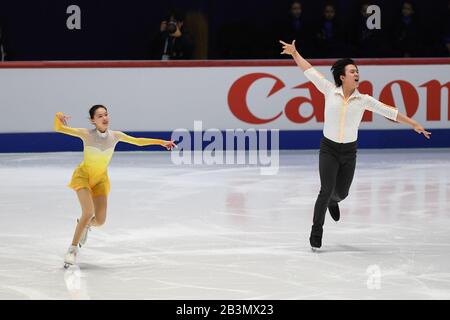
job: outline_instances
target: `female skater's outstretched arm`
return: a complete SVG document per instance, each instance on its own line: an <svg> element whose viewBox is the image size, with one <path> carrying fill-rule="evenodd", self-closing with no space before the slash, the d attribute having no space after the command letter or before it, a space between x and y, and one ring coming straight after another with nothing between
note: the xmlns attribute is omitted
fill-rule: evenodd
<svg viewBox="0 0 450 320"><path fill-rule="evenodd" d="M168 150L172 150L177 145L173 142L175 141L170 141L158 139L146 138L138 138L130 136L120 131L114 131L117 136L119 141L125 142L131 144L139 146L156 145L160 145L164 147Z"/></svg>
<svg viewBox="0 0 450 320"><path fill-rule="evenodd" d="M55 115L54 122L54 130L58 132L77 137L83 139L86 137L87 133L87 129L81 128L74 128L70 127L67 125L67 121L70 117L61 112L57 112Z"/></svg>

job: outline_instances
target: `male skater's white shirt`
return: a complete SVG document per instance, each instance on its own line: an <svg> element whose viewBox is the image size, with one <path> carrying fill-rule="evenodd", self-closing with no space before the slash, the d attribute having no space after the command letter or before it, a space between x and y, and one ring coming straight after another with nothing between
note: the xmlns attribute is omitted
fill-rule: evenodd
<svg viewBox="0 0 450 320"><path fill-rule="evenodd" d="M371 111L396 121L398 111L396 108L388 106L366 94L362 94L356 89L350 97L345 101L342 86L337 87L327 79L314 68L310 68L303 72L307 78L325 95L325 104L324 127L323 132L325 137L338 143L347 143L356 141L358 136L358 128L362 119L365 110Z"/></svg>

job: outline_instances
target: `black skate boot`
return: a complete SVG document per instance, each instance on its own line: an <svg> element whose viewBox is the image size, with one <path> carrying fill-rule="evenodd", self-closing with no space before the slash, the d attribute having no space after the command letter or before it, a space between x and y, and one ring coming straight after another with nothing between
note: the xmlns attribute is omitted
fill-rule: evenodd
<svg viewBox="0 0 450 320"><path fill-rule="evenodd" d="M312 226L311 234L309 239L310 241L311 248L313 251L317 251L322 245L322 240L323 228L321 227Z"/></svg>
<svg viewBox="0 0 450 320"><path fill-rule="evenodd" d="M334 221L339 221L340 217L340 210L337 202L333 202L332 204L331 201L328 205L328 209L330 213L330 214Z"/></svg>

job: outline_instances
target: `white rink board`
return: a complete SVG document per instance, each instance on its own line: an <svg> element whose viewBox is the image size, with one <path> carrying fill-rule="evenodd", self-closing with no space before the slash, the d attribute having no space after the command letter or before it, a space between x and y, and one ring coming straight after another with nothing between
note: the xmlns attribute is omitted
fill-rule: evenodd
<svg viewBox="0 0 450 320"><path fill-rule="evenodd" d="M185 128L192 131L195 119L203 121L203 128L215 128L222 129L243 128L293 130L322 130L323 124L314 118L306 123L294 123L283 114L272 122L257 125L245 122L237 118L230 110L227 99L231 87L236 80L248 74L257 73L267 73L282 81L285 87L268 97L267 96L275 83L275 79L264 78L254 82L247 92L247 102L250 112L262 118L270 118L282 112L287 102L297 96L310 97L309 90L292 88L308 81L297 67L196 67L152 68L58 68L0 69L0 86L2 90L0 97L0 133L26 132L49 132L53 130L53 116L55 112L62 111L72 116L71 125L75 127L88 127L87 111L93 104L103 104L109 107L112 120L111 125L113 129L132 131L171 131L178 128ZM373 85L373 96L378 99L381 92L389 82L399 80L409 82L418 95L418 110L412 117L428 128L449 128L449 102L448 91L444 86L440 95L440 120L426 121L427 89L421 85L436 79L442 86L450 81L450 65L363 65L359 67L362 81L367 80ZM399 129L404 128L375 115L373 121L360 124L362 129ZM405 112L404 98L398 85L392 85L392 92L395 104L401 112ZM301 115L308 116L312 111L311 104L305 104L301 106ZM332 81L329 67L321 67L316 68Z"/></svg>

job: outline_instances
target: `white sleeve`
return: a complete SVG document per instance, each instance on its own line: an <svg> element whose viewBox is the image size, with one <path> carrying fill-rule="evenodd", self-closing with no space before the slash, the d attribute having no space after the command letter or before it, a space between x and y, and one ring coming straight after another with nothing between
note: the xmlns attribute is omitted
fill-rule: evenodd
<svg viewBox="0 0 450 320"><path fill-rule="evenodd" d="M394 107L389 106L377 100L369 95L363 95L364 99L363 101L365 109L374 112L392 120L396 120L397 118L398 113L398 109Z"/></svg>
<svg viewBox="0 0 450 320"><path fill-rule="evenodd" d="M304 75L315 85L315 87L325 95L329 93L330 91L335 89L335 86L313 67L312 67L304 71Z"/></svg>

